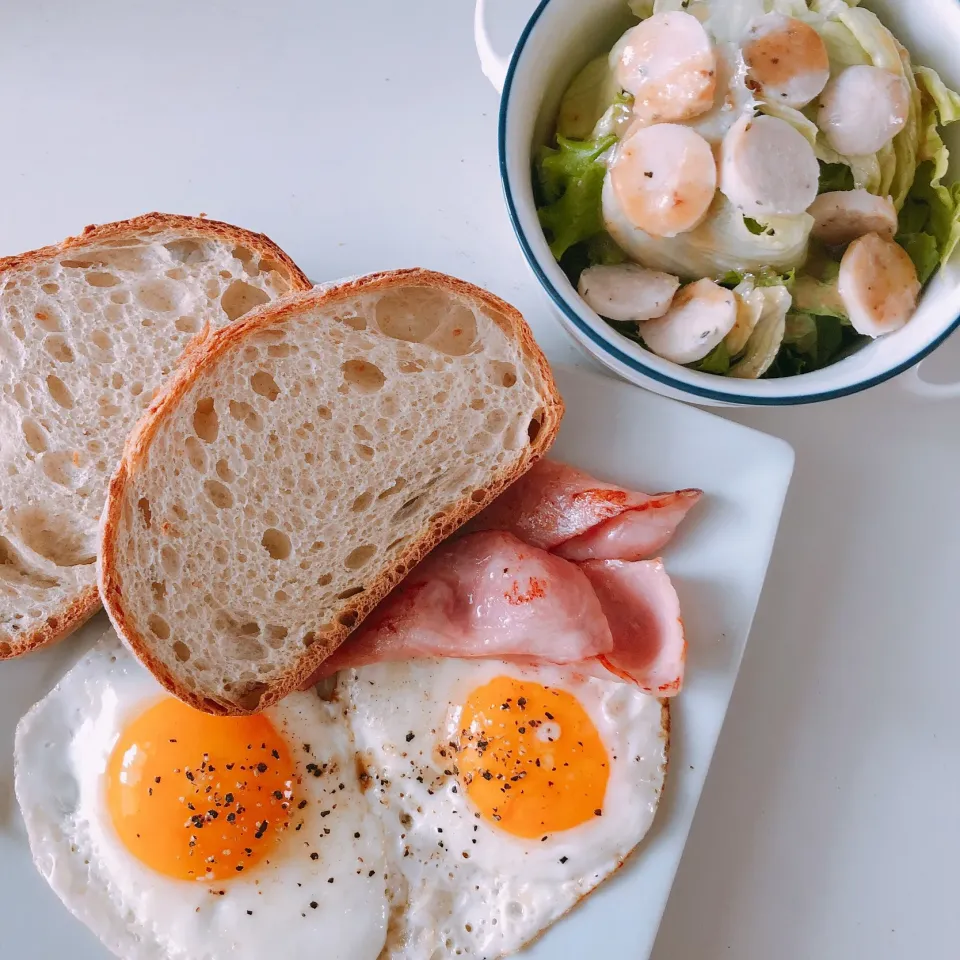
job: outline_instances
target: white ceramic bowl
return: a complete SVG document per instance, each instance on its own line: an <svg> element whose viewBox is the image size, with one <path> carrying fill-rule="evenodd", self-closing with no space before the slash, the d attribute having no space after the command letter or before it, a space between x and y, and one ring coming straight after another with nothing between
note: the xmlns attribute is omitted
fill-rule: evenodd
<svg viewBox="0 0 960 960"><path fill-rule="evenodd" d="M915 367L960 325L960 256L956 257L930 281L914 318L900 331L871 343L852 356L822 370L789 378L749 381L704 374L665 361L614 331L582 300L552 256L537 219L531 175L533 150L547 140L562 94L574 75L590 58L607 49L633 21L625 0L541 0L526 25L509 60L497 56L486 33L486 0L477 0L475 24L477 45L484 72L502 92L499 125L500 173L509 214L524 254L564 327L581 347L623 378L666 396L701 403L727 405L786 405L828 400L865 390ZM955 0L863 0L909 49L918 63L935 67L949 86L960 90L960 4ZM917 392L940 397L960 396L960 383L934 385L923 382L915 371L905 382ZM953 154L950 177L960 176L960 123L945 133Z"/></svg>

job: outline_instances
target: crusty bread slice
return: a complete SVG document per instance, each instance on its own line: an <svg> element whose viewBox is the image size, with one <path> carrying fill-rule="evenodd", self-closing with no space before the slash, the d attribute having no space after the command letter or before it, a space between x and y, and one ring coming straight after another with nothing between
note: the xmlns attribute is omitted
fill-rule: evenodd
<svg viewBox="0 0 960 960"><path fill-rule="evenodd" d="M108 482L128 434L190 340L288 292L309 289L310 282L285 253L264 236L206 219L153 213L126 221L91 227L60 244L0 260L0 660L60 639L100 608L94 564L98 525Z"/></svg>
<svg viewBox="0 0 960 960"><path fill-rule="evenodd" d="M523 318L514 308L470 284L421 269L374 274L270 305L213 335L194 349L131 436L111 484L101 524L100 585L105 607L119 633L168 691L209 713L242 714L265 708L301 684L421 557L484 506L547 451L556 435L563 409L550 372Z"/></svg>

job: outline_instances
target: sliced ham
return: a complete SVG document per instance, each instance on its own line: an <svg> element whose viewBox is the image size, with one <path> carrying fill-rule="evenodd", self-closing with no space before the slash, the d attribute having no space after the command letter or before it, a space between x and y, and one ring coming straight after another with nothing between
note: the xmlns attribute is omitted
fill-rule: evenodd
<svg viewBox="0 0 960 960"><path fill-rule="evenodd" d="M608 670L626 680L634 682L647 692L660 696L672 696L679 692L683 682L686 648L678 596L660 560L634 562L590 560L579 566L593 585L612 634L614 648L597 659Z"/></svg>
<svg viewBox="0 0 960 960"><path fill-rule="evenodd" d="M474 521L471 531L438 547L385 599L350 638L324 662L310 684L348 667L426 657L486 658L511 661L567 664L580 673L630 682L655 696L673 696L683 684L685 643L677 595L660 559L645 559L667 542L701 492L694 490L650 496L606 484L563 464L544 460Z"/></svg>
<svg viewBox="0 0 960 960"><path fill-rule="evenodd" d="M599 559L639 560L653 557L670 541L677 526L702 495L701 491L692 489L653 495L632 491L600 481L579 470L555 461L543 460L536 465L470 523L468 530L507 530L531 545L553 551L570 560Z"/></svg>
<svg viewBox="0 0 960 960"><path fill-rule="evenodd" d="M556 663L575 663L613 650L611 632L592 584L577 566L529 545L507 532L489 531L467 536L436 548L380 605L358 631L322 664L322 675L368 663L424 657L471 657L540 659Z"/></svg>

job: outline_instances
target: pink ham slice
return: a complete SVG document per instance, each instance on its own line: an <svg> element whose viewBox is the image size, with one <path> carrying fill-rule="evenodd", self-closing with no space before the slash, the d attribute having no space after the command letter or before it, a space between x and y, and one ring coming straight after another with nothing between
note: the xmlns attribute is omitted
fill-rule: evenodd
<svg viewBox="0 0 960 960"><path fill-rule="evenodd" d="M593 585L612 634L613 648L611 652L599 655L598 660L610 671L627 680L631 680L647 692L661 696L672 696L679 692L683 681L686 653L686 646L678 596L660 560L627 562L589 560L579 566Z"/></svg>
<svg viewBox="0 0 960 960"><path fill-rule="evenodd" d="M579 566L530 545L503 531L473 533L436 549L378 607L351 638L329 657L311 683L344 668L421 657L487 658L575 665L580 672L610 678L611 674L658 696L671 696L679 691L683 675L685 646L677 596L660 561L587 561Z"/></svg>
<svg viewBox="0 0 960 960"><path fill-rule="evenodd" d="M321 677L348 666L419 657L516 658L575 663L613 650L611 632L592 583L577 566L524 543L508 532L480 532L440 545L377 608L352 637L323 663Z"/></svg>
<svg viewBox="0 0 960 960"><path fill-rule="evenodd" d="M507 530L526 542L572 560L640 560L656 556L671 539L678 525L703 494L700 490L691 489L652 495L632 491L599 481L587 474L559 462L544 460L538 463L468 525L468 530Z"/></svg>

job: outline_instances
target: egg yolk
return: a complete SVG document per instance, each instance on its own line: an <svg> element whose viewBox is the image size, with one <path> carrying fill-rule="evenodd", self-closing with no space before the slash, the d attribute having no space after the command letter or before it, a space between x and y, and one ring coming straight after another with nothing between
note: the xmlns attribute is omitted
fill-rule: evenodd
<svg viewBox="0 0 960 960"><path fill-rule="evenodd" d="M608 756L597 730L578 700L567 691L502 675L474 690L462 707L458 753L458 770L464 789L481 816L511 834L524 838L538 838L553 832L570 829L601 815L609 773Z"/></svg>
<svg viewBox="0 0 960 960"><path fill-rule="evenodd" d="M187 880L211 880L239 876L271 852L287 825L293 797L294 762L283 738L266 717L221 718L201 713L172 698L165 698L144 711L125 727L111 754L106 771L106 803L115 828L126 848L149 868L165 876Z"/></svg>

